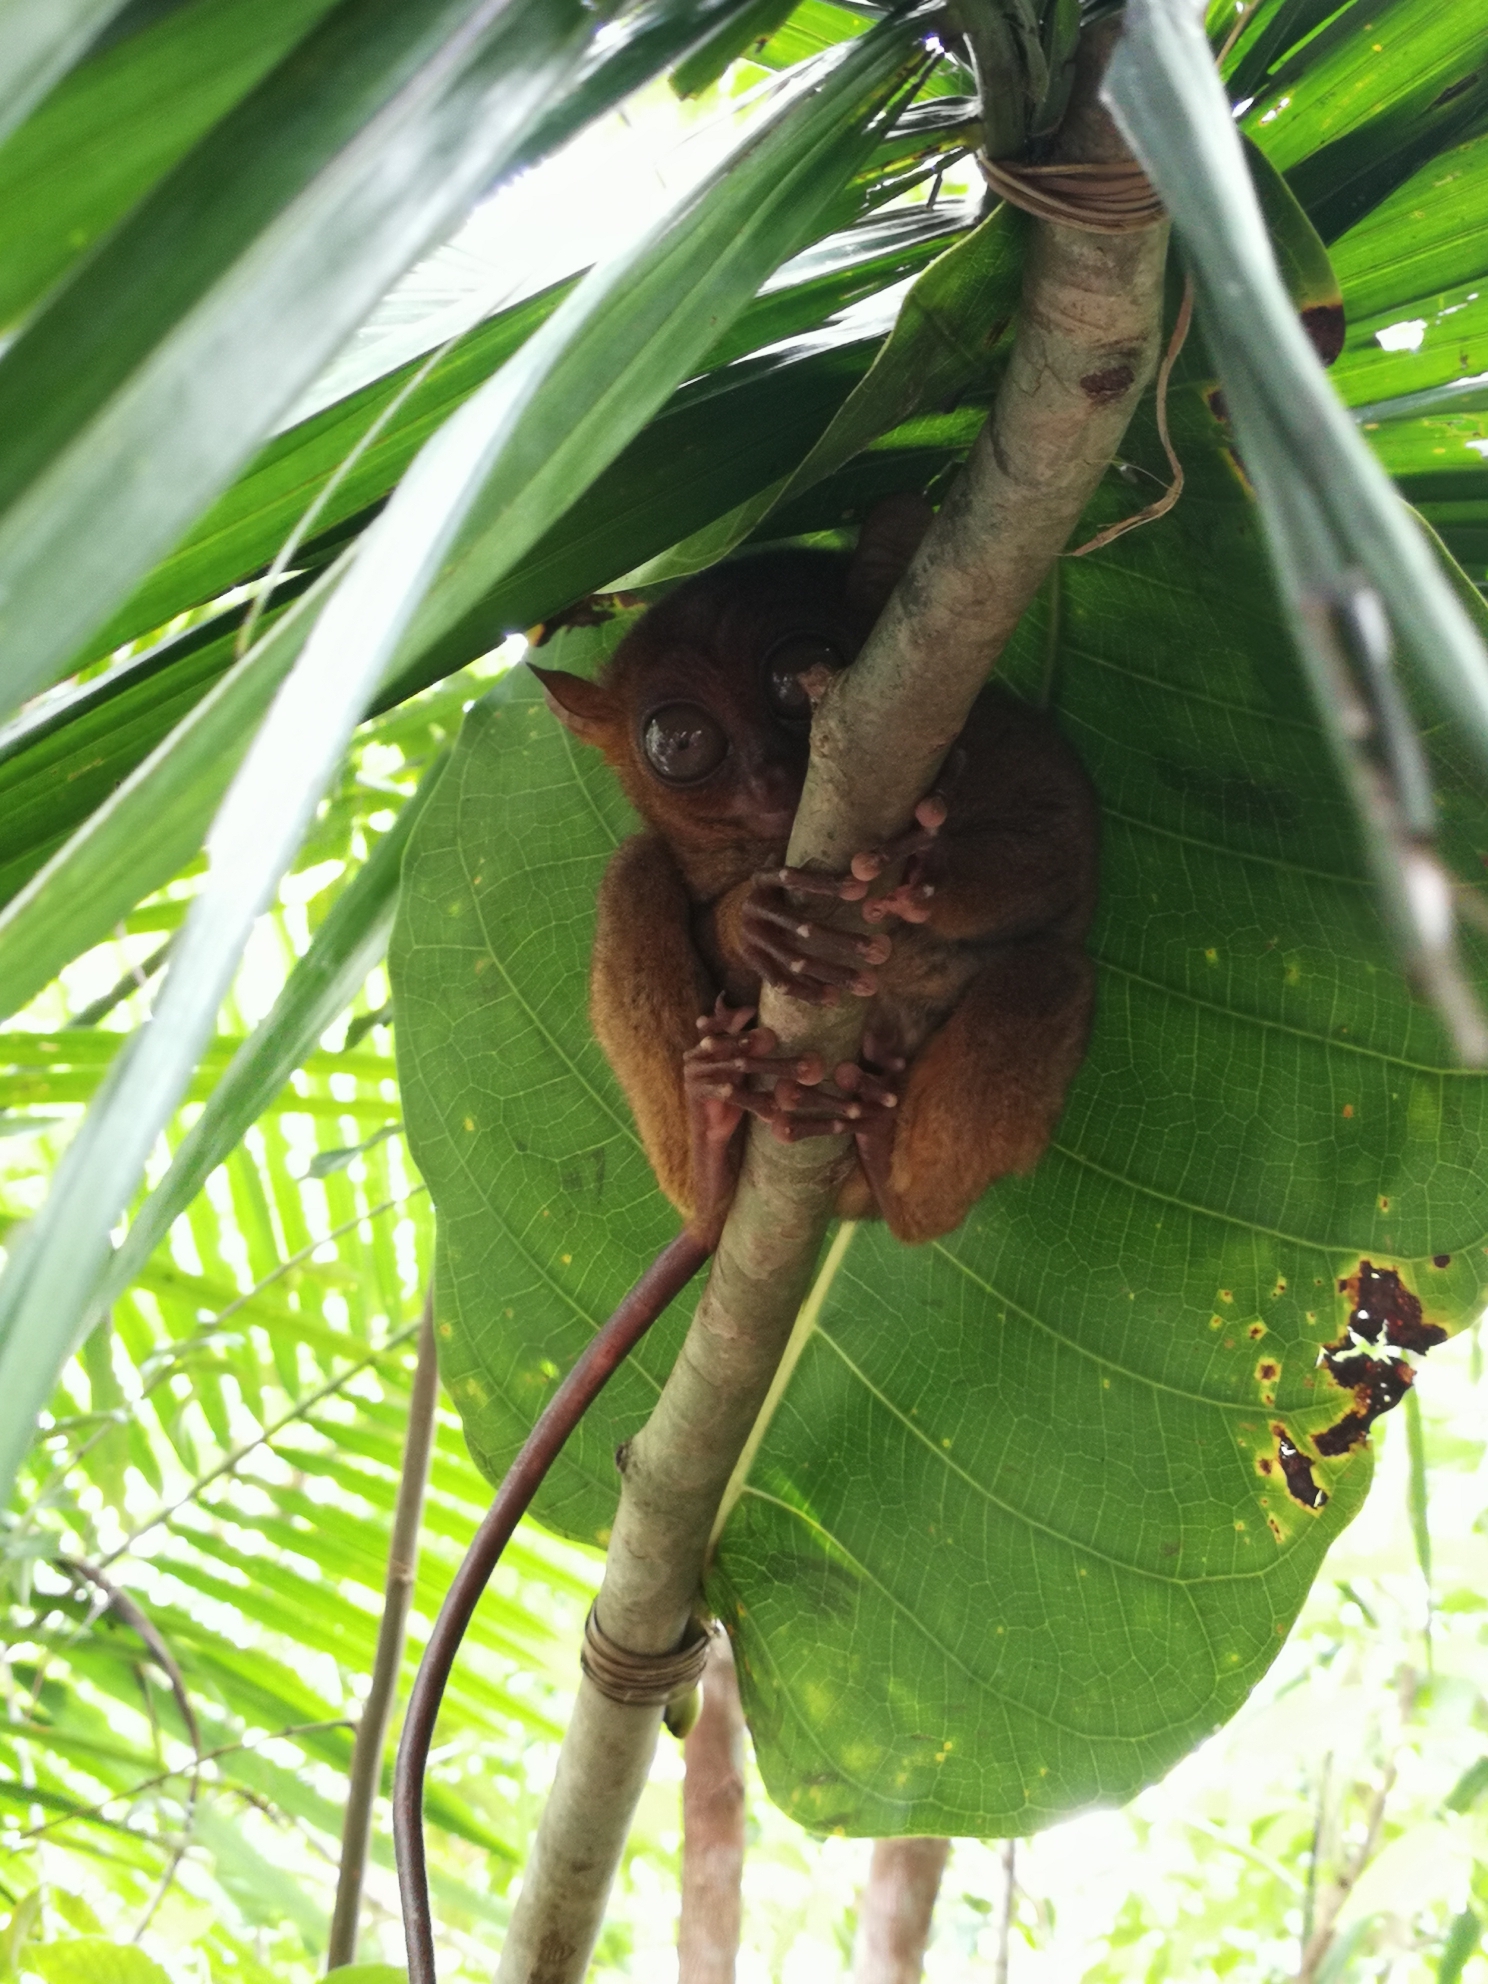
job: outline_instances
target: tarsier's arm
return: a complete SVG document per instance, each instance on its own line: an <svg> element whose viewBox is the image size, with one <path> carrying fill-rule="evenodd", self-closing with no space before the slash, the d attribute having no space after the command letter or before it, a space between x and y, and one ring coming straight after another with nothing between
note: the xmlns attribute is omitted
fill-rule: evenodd
<svg viewBox="0 0 1488 1984"><path fill-rule="evenodd" d="M591 970L591 1018L594 1030L631 1104L649 1161L661 1187L686 1219L689 1231L710 1249L715 1245L733 1193L740 1153L736 1132L745 1111L769 1118L778 1112L773 1090L759 1080L820 1081L822 1071L816 1057L778 1057L772 1032L748 1026L755 1008L717 995L715 975L694 944L694 923L700 919L669 849L659 836L646 834L626 842L613 858L601 886Z"/></svg>

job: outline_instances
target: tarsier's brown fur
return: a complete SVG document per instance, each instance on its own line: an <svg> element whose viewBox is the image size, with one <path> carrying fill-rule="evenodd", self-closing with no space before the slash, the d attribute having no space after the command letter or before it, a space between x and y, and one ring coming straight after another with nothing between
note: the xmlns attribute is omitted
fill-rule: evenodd
<svg viewBox="0 0 1488 1984"><path fill-rule="evenodd" d="M1087 1040L1093 973L1081 946L1095 903L1097 814L1087 777L1051 722L994 685L981 692L917 827L892 847L858 858L850 877L810 878L815 894L862 901L869 927L849 936L820 929L780 870L807 765L810 701L792 695L790 670L827 650L850 664L908 558L928 513L902 499L870 519L855 557L798 550L747 557L687 580L624 638L597 683L540 669L552 708L579 735L602 749L647 828L617 850L601 886L591 976L592 1024L629 1100L659 1184L696 1229L715 1239L733 1186L742 1112L764 1115L784 1138L836 1129L855 1132L858 1156L837 1193L843 1217L883 1216L899 1239L919 1242L950 1232L997 1177L1029 1170L1045 1149ZM864 1063L832 1070L778 1056L773 1035L748 1027L764 976L807 999L866 999ZM714 769L686 784L667 782L647 755L647 740L689 767L720 747ZM899 885L873 899L869 884L908 856Z"/></svg>

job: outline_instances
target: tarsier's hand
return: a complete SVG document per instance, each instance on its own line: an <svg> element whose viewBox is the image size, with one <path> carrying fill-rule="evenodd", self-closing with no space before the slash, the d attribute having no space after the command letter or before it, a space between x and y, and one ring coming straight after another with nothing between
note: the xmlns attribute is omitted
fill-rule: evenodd
<svg viewBox="0 0 1488 1984"><path fill-rule="evenodd" d="M926 858L946 817L945 801L933 793L917 805L914 825L886 845L854 855L847 874L834 875L790 867L767 871L757 877L740 913L740 939L744 962L764 980L809 1003L836 1004L845 990L859 997L872 997L878 988L873 967L886 962L893 946L885 933L864 938L823 927L803 916L790 902L790 892L861 904L863 920L875 924L892 915L913 924L927 920L935 885L926 878ZM902 860L908 863L896 889L867 901L873 881Z"/></svg>

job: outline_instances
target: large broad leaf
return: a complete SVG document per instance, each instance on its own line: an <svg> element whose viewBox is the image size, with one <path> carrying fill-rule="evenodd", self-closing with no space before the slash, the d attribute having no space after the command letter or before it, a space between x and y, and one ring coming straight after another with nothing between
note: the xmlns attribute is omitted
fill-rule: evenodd
<svg viewBox="0 0 1488 1984"><path fill-rule="evenodd" d="M1051 1151L1033 1178L999 1185L948 1242L908 1251L871 1225L839 1233L819 1286L816 1313L722 1538L709 1590L733 1630L761 1762L773 1795L806 1824L865 1832L1020 1833L1087 1801L1125 1798L1231 1713L1273 1658L1329 1543L1360 1504L1371 1471L1368 1444L1323 1459L1310 1440L1353 1406L1317 1357L1349 1314L1337 1284L1365 1259L1397 1268L1436 1321L1454 1325L1481 1306L1488 1190L1479 1162L1488 1084L1453 1068L1438 1027L1397 978L1359 847L1276 605L1254 514L1191 391L1174 410L1189 486L1173 515L1063 569L1055 651L1060 719L1097 781L1105 813L1096 1034ZM480 1464L497 1477L565 1368L677 1221L652 1185L623 1102L586 1025L585 983L594 894L607 853L633 824L606 771L557 728L520 678L480 704L411 845L393 950L406 1121L439 1208L445 1368ZM544 1519L584 1539L604 1539L614 1504L613 1449L647 1414L686 1320L666 1317L592 1412L540 1498ZM1488 830L1456 766L1439 766L1459 867L1474 867ZM1006 666L1022 686L1039 681L1052 641L1045 601L1027 619ZM1087 524L1131 507L1114 477ZM1329 1499L1314 1509L1283 1437ZM1130 446L1152 468L1161 462L1150 433Z"/></svg>

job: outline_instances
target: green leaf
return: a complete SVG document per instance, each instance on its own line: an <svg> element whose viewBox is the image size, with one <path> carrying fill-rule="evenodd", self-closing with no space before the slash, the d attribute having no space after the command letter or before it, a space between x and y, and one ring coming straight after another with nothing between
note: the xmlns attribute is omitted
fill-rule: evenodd
<svg viewBox="0 0 1488 1984"><path fill-rule="evenodd" d="M271 441L232 487L134 593L95 641L102 652L148 632L181 611L219 595L269 562L342 461L412 380L422 361L414 361L305 420ZM704 362L711 372L763 346L812 332L851 304L914 273L937 253L958 217L911 211L868 220L818 244L784 268L745 310ZM335 536L338 527L360 528L442 421L494 374L573 289L573 277L520 302L467 333L405 400L340 484L320 515L320 532ZM624 564L615 562L575 589L546 594L529 579L512 627L528 626L570 599L617 576ZM622 455L615 501L617 518L630 508ZM560 524L553 549L572 562L571 533ZM697 397L683 389L656 418L662 420ZM516 568L519 574L543 555L542 545ZM726 391L729 381L719 378L712 389Z"/></svg>
<svg viewBox="0 0 1488 1984"><path fill-rule="evenodd" d="M255 917L287 863L310 813L415 605L482 485L499 491L475 517L445 568L433 618L456 611L535 540L644 421L802 234L852 160L872 142L872 121L893 95L914 43L913 30L891 21L859 43L824 82L794 98L644 242L589 278L495 380L427 446L363 545L357 566L329 601L239 769L211 831L209 877L182 928L151 1020L117 1060L0 1279L0 1477L6 1495L38 1411L75 1344L106 1261L108 1233L136 1186L146 1155L186 1088ZM474 577L469 560L480 540L488 565Z"/></svg>
<svg viewBox="0 0 1488 1984"><path fill-rule="evenodd" d="M1488 766L1488 652L1469 603L1458 595L1333 394L1315 352L1291 313L1207 45L1182 0L1133 0L1106 76L1105 99L1163 197L1192 268L1206 339L1215 353L1246 474L1258 493L1276 568L1291 611L1293 636L1339 767L1347 781L1402 962L1452 1022L1458 1053L1473 1064L1488 1061L1488 1027L1464 981L1458 957L1449 882L1418 844L1431 835L1436 811L1418 739L1391 672L1397 644L1417 665ZM1379 773L1345 714L1350 666L1330 629L1344 599L1364 584L1379 624L1377 678L1365 694L1389 705L1390 771Z"/></svg>
<svg viewBox="0 0 1488 1984"><path fill-rule="evenodd" d="M437 759L331 910L268 1013L238 1051L207 1106L173 1156L169 1171L144 1201L110 1265L94 1306L101 1313L132 1283L173 1223L258 1117L275 1101L291 1076L313 1050L322 1032L343 1012L383 954L394 911L400 868L409 833L444 769L444 758Z"/></svg>
<svg viewBox="0 0 1488 1984"><path fill-rule="evenodd" d="M1472 1810L1488 1791L1488 1756L1481 1756L1462 1775L1444 1801L1447 1810L1460 1813Z"/></svg>
<svg viewBox="0 0 1488 1984"><path fill-rule="evenodd" d="M699 94L719 79L734 60L750 50L750 44L766 42L794 10L798 0L749 0L749 4L708 36L672 71L671 84L677 95L684 98Z"/></svg>
<svg viewBox="0 0 1488 1984"><path fill-rule="evenodd" d="M1472 7L1442 6L1435 0L1398 0L1381 8L1371 0L1348 0L1329 23L1271 72L1244 118L1244 128L1284 173L1325 240L1331 242L1432 156L1467 134L1488 105L1488 72L1482 65L1482 25Z"/></svg>
<svg viewBox="0 0 1488 1984"><path fill-rule="evenodd" d="M339 1984L407 1984L407 1971L402 1968L384 1964L355 1964L341 1967L327 1973L328 1978L335 1978Z"/></svg>
<svg viewBox="0 0 1488 1984"><path fill-rule="evenodd" d="M256 85L332 7L336 0L187 0L141 23L137 6L100 37L83 61L0 149L0 324L11 329L50 287L223 115ZM50 20L80 4L72 0L65 11L52 0L31 0L35 11Z"/></svg>
<svg viewBox="0 0 1488 1984"><path fill-rule="evenodd" d="M211 689L0 912L0 1013L18 1012L71 959L105 938L135 904L171 879L200 850L204 833L269 704L295 662L337 574L334 570L260 635L253 648ZM56 748L13 760L18 784L56 779ZM113 700L99 696L100 729L126 737ZM86 753L91 725L81 724L80 748ZM44 742L71 743L66 730ZM170 708L163 695L156 708Z"/></svg>
<svg viewBox="0 0 1488 1984"><path fill-rule="evenodd" d="M1488 363L1488 135L1454 148L1424 167L1333 245L1333 259L1344 289L1348 320L1347 345L1334 373L1335 384L1350 404L1372 403L1482 375Z"/></svg>
<svg viewBox="0 0 1488 1984"><path fill-rule="evenodd" d="M1375 912L1352 817L1288 644L1251 508L1192 393L1171 409L1190 484L1172 515L1063 570L1057 632L1042 601L1022 626L1006 667L1015 686L1035 688L1053 651L1062 724L1095 778L1105 813L1097 1026L1052 1150L1032 1178L1004 1181L946 1243L908 1251L871 1225L842 1230L818 1287L819 1307L722 1539L709 1594L733 1630L759 1756L773 1796L809 1827L873 1834L1025 1832L1086 1803L1123 1801L1233 1712L1278 1650L1329 1544L1360 1504L1372 1468L1368 1444L1326 1460L1310 1444L1352 1404L1317 1362L1347 1316L1337 1283L1365 1258L1396 1264L1435 1322L1462 1323L1483 1305L1488 1188L1477 1157L1488 1120L1488 1079L1455 1069L1437 1023L1402 987ZM440 1210L439 1296L449 1382L478 1462L497 1479L558 1379L677 1222L655 1187L585 1014L586 958L601 867L633 822L609 775L519 681L477 706L410 848L391 955L409 1139ZM544 1521L585 1540L604 1536L614 1508L613 1450L646 1417L686 1324L679 1304L619 1372L555 1467L538 1503ZM1482 809L1455 760L1437 767L1457 861L1483 844ZM1330 1498L1320 1511L1289 1492L1277 1458L1280 1425ZM1113 475L1085 523L1093 529L1131 506ZM559 665L575 666L599 635L570 633Z"/></svg>
<svg viewBox="0 0 1488 1984"><path fill-rule="evenodd" d="M7 852L0 864L0 903L6 903L159 744L233 665L235 642L246 608L210 619L87 682L47 698L0 734L0 843ZM286 603L306 588L297 578L275 599ZM260 631L267 634L280 610L276 605L259 621Z"/></svg>
<svg viewBox="0 0 1488 1984"><path fill-rule="evenodd" d="M827 77L799 87L644 239L592 273L494 379L464 406L426 449L367 538L368 550L327 621L325 641L372 639L396 676L417 654L447 634L574 503L706 354L769 273L806 242L840 182L871 149L877 125L901 87L918 49L913 26L889 19L852 46Z"/></svg>
<svg viewBox="0 0 1488 1984"><path fill-rule="evenodd" d="M1470 1906L1454 1916L1449 1926L1441 1957L1436 1970L1436 1984L1458 1984L1468 1961L1478 1950L1481 1938L1481 1922Z"/></svg>
<svg viewBox="0 0 1488 1984"><path fill-rule="evenodd" d="M0 476L0 642L4 695L15 704L53 675L224 484L392 280L518 155L592 30L576 0L450 0L411 9L397 0L341 0L322 25L180 161L22 331L0 360L0 424L8 438Z"/></svg>
<svg viewBox="0 0 1488 1984"><path fill-rule="evenodd" d="M120 11L126 0L14 0L6 12L0 44L0 139L9 133L79 57L109 18Z"/></svg>
<svg viewBox="0 0 1488 1984"><path fill-rule="evenodd" d="M906 295L888 337L869 370L794 471L659 558L628 574L628 585L651 583L697 571L727 555L772 513L844 465L877 438L909 419L920 407L957 403L973 381L987 383L992 352L1015 312L1021 285L1025 231L1021 214L1002 204L983 223L953 244L920 275Z"/></svg>
<svg viewBox="0 0 1488 1984"><path fill-rule="evenodd" d="M171 1984L164 1970L134 1946L111 1943L100 1938L83 1938L44 1946L29 1946L25 1959L27 1966L39 1972L48 1984Z"/></svg>
<svg viewBox="0 0 1488 1984"><path fill-rule="evenodd" d="M1263 151L1248 138L1244 138L1245 161L1266 226L1283 283L1292 302L1316 342L1324 327L1319 318L1331 317L1340 331L1343 300L1340 284L1328 252L1297 197Z"/></svg>

